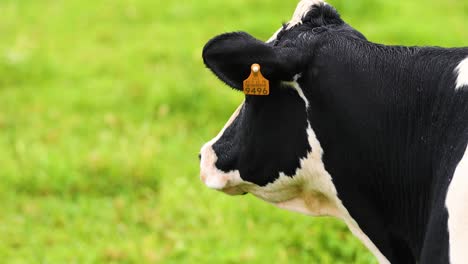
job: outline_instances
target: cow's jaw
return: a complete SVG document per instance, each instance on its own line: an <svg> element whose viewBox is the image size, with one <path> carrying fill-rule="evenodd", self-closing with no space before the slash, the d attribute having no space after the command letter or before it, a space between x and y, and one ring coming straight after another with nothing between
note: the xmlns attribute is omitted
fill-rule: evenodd
<svg viewBox="0 0 468 264"><path fill-rule="evenodd" d="M239 171L223 172L215 167L215 160L203 158L204 153L209 153L215 157L217 156L212 149L206 145L202 148L202 167L206 167L202 171L202 178L207 186L219 190L226 190L230 188L237 187L240 192L248 192L261 199L285 209L289 209L293 211L297 211L312 215L327 215L341 217L338 208L341 203L338 199L331 177L325 169L322 160L322 149L316 137L314 132L309 124L307 132L309 143L312 149L305 158L301 159L300 166L296 171L295 175L291 176L286 175L282 172L279 172L279 176L275 181L264 186L260 186L255 184L244 181L240 178ZM304 208L298 208L298 200L302 200ZM295 201L293 207L289 208L289 201ZM209 177L203 171L208 171L213 173ZM211 164L205 164L204 162L211 162ZM215 181L216 185L210 184ZM216 178L212 180L208 178Z"/></svg>

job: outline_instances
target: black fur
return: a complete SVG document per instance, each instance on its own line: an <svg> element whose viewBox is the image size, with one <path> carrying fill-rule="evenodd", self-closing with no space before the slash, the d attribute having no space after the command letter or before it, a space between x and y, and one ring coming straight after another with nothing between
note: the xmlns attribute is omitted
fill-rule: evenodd
<svg viewBox="0 0 468 264"><path fill-rule="evenodd" d="M239 170L243 179L262 186L276 180L280 171L292 176L299 167L299 162L311 149L307 142L307 121L311 124L324 151L323 160L327 171L331 174L340 199L362 229L386 257L393 263L449 263L448 249L447 212L445 205L446 192L456 167L468 143L468 87L455 90L456 75L453 69L468 56L468 48L403 47L379 45L367 41L363 35L342 21L337 12L329 5L320 5L313 8L303 19L303 23L287 30L285 26L274 42L265 44L244 33L225 34L210 41L204 49L203 56L206 65L227 84L240 90L243 79L247 78L252 63L261 63L263 75L272 80L272 94L267 97L247 97L244 106L238 117L214 146L218 159L216 166L223 171ZM310 104L306 115L304 102L295 91L282 85L281 81L291 80L296 73L303 73L298 81Z"/></svg>
<svg viewBox="0 0 468 264"><path fill-rule="evenodd" d="M445 207L445 196L452 175L465 150L468 139L468 93L464 89L456 91L454 70L458 63L468 56L468 49L386 47L329 32L322 37L330 39L317 52L300 83L310 101L309 120L324 150L323 160L327 169L332 176L339 195L345 206L363 230L387 257L393 263L448 263L447 213Z"/></svg>

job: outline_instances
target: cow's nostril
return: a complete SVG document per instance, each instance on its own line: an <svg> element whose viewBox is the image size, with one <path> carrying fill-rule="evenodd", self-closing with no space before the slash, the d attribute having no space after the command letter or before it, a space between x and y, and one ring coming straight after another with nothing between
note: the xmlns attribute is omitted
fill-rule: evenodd
<svg viewBox="0 0 468 264"><path fill-rule="evenodd" d="M198 157L200 161L201 159L201 154L199 152Z"/></svg>

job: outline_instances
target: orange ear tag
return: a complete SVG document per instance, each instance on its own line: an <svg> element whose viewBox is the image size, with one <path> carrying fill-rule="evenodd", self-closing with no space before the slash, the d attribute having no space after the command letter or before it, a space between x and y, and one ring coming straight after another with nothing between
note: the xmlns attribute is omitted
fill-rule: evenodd
<svg viewBox="0 0 468 264"><path fill-rule="evenodd" d="M243 90L244 94L249 95L264 96L269 95L270 92L269 87L269 82L261 73L259 64L253 64L252 63L250 76L245 80L243 82Z"/></svg>

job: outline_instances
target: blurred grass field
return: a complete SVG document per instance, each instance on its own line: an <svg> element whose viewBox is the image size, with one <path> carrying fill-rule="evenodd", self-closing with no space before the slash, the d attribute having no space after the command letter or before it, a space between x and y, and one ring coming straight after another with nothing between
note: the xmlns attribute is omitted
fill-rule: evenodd
<svg viewBox="0 0 468 264"><path fill-rule="evenodd" d="M250 196L232 197L206 189L199 180L197 155L201 145L214 136L242 100L242 96L226 87L204 67L201 58L201 49L208 39L222 32L244 30L265 41L284 22L288 20L297 4L296 0L279 1L255 0L218 1L106 0L0 0L0 241L0 263L345 263L376 263L375 259L339 221L326 218L312 218L279 210ZM468 46L468 2L455 0L374 1L366 0L332 0L344 19L373 41L389 44L459 46Z"/></svg>

